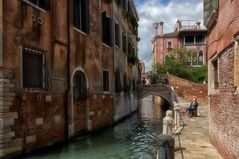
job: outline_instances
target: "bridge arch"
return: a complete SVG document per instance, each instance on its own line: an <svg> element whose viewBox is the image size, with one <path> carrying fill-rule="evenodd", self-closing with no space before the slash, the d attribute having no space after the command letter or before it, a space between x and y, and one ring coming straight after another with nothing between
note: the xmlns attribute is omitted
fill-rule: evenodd
<svg viewBox="0 0 239 159"><path fill-rule="evenodd" d="M174 92L173 91L169 85L160 85L155 84L151 85L139 85L139 96L140 98L144 98L151 95L156 96L158 96L165 100L169 105L171 107L173 107Z"/></svg>

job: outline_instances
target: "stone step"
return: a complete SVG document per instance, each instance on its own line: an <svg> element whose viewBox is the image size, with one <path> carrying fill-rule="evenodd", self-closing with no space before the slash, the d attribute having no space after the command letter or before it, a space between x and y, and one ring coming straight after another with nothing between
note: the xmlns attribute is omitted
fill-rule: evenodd
<svg viewBox="0 0 239 159"><path fill-rule="evenodd" d="M11 142L11 138L7 138L0 140L0 144L10 143Z"/></svg>
<svg viewBox="0 0 239 159"><path fill-rule="evenodd" d="M15 132L9 132L11 133L6 133L0 134L0 140L4 140L3 139L15 137Z"/></svg>

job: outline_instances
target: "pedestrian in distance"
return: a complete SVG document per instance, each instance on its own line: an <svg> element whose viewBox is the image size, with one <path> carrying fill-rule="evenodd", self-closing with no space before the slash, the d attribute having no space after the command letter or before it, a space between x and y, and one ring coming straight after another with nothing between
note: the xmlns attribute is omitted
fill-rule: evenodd
<svg viewBox="0 0 239 159"><path fill-rule="evenodd" d="M192 101L189 106L186 110L187 113L188 111L188 117L192 117L193 115L193 111L197 110L198 105L197 98L195 95L192 100Z"/></svg>

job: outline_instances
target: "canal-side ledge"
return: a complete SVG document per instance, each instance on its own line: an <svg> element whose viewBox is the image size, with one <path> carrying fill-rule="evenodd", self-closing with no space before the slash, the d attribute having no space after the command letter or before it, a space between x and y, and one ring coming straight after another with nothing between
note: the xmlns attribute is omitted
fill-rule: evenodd
<svg viewBox="0 0 239 159"><path fill-rule="evenodd" d="M190 101L188 101L182 98L179 98L179 104L181 108L183 120L186 125L182 132L180 136L182 147L183 149L184 159L222 159L222 158L217 151L212 145L210 142L209 137L209 132L208 105L199 103L198 112L198 117L188 118L186 114L184 112L186 108L189 105ZM175 159L182 159L179 147L177 138L175 138Z"/></svg>

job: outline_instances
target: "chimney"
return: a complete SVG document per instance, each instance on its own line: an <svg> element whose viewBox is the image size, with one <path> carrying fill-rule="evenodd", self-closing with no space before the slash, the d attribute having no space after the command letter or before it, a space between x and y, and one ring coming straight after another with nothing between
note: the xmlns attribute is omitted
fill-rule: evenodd
<svg viewBox="0 0 239 159"><path fill-rule="evenodd" d="M182 25L181 26L181 21L178 19L176 23L176 30L178 33L181 29Z"/></svg>
<svg viewBox="0 0 239 159"><path fill-rule="evenodd" d="M201 22L198 21L196 24L196 29L199 30L200 30L200 26Z"/></svg>
<svg viewBox="0 0 239 159"><path fill-rule="evenodd" d="M154 35L157 36L158 34L158 23L156 21L154 24L153 22Z"/></svg>
<svg viewBox="0 0 239 159"><path fill-rule="evenodd" d="M163 26L164 22L161 21L159 24L160 24L160 36L163 36Z"/></svg>

